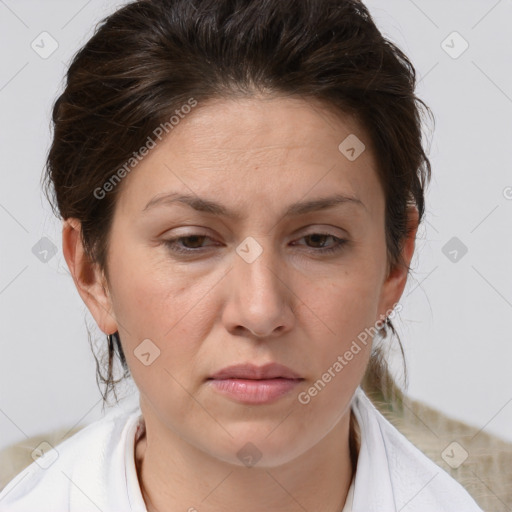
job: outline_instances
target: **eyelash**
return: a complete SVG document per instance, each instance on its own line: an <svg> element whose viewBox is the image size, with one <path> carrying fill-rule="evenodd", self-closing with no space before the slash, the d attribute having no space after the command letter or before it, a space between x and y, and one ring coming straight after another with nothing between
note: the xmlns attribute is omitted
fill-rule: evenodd
<svg viewBox="0 0 512 512"><path fill-rule="evenodd" d="M327 248L318 248L320 249L311 248L310 250L315 253L326 254L333 254L341 251L348 242L348 240L337 237L331 234L318 232L309 234L300 238L303 238L315 236L330 237L336 242L335 246ZM164 244L173 252L180 254L191 254L201 252L201 248L190 249L184 249L176 245L177 241L193 238L211 238L205 235L193 234L195 235L190 235L178 237L172 239L164 240Z"/></svg>

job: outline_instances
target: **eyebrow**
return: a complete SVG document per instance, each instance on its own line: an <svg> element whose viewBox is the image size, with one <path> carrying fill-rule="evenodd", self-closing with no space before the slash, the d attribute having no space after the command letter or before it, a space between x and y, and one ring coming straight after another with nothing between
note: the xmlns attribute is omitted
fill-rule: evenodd
<svg viewBox="0 0 512 512"><path fill-rule="evenodd" d="M187 205L197 211L219 216L223 216L235 220L241 220L242 216L239 212L233 211L218 203L192 194L166 193L155 195L147 204L141 212L145 213L157 206L179 203ZM312 200L293 203L283 213L283 218L303 215L313 212L329 209L342 205L355 205L367 209L362 201L356 197L340 194L336 194L327 197L323 197Z"/></svg>

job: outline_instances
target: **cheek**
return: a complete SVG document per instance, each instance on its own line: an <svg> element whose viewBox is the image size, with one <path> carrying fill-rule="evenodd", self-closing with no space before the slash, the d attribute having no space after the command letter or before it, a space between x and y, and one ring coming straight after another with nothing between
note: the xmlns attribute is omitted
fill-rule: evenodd
<svg viewBox="0 0 512 512"><path fill-rule="evenodd" d="M193 298L194 287L190 286L190 282L166 261L161 256L163 252L160 247L143 247L140 242L123 243L120 236L112 248L112 260L117 262L112 272L112 286L115 292L114 307L116 314L129 332L145 329L155 332L155 327L165 324L171 328L187 307L187 297Z"/></svg>
<svg viewBox="0 0 512 512"><path fill-rule="evenodd" d="M329 380L334 372L336 376L328 387L333 391L337 388L339 392L343 391L344 383L356 383L363 376L370 356L375 323L377 319L380 289L380 268L376 266L374 257L366 258L359 258L356 264L349 266L338 273L333 273L328 281L321 285L311 289L304 300L308 307L302 309L303 323L308 329L308 339L314 340L315 350L313 355L316 360L315 371L317 379L331 368L331 376L326 375L324 379ZM337 360L340 355L344 360L340 362ZM330 395L329 391L324 395Z"/></svg>
<svg viewBox="0 0 512 512"><path fill-rule="evenodd" d="M120 262L112 276L112 286L116 293L114 299L114 310L119 323L127 359L135 380L155 378L158 383L163 379L154 377L154 370L158 370L166 380L171 379L171 375L181 382L189 381L203 340L208 336L215 311L211 293L220 276L192 274L183 267L166 262L162 257L159 248L152 248L130 253L130 257L116 260ZM137 358L137 349L145 339L151 340L160 352L150 367L153 373L149 373ZM153 257L158 252L158 258Z"/></svg>
<svg viewBox="0 0 512 512"><path fill-rule="evenodd" d="M325 286L317 288L310 295L311 299L315 301L315 310L322 312L322 317L333 335L346 337L355 334L354 329L363 329L374 322L378 306L381 287L380 278L380 270L372 259L359 258L356 264L343 269L338 273L333 273Z"/></svg>
<svg viewBox="0 0 512 512"><path fill-rule="evenodd" d="M177 263L166 251L165 247L144 245L140 240L131 239L129 234L123 238L120 234L122 230L118 229L116 238L111 247L112 261L118 263L112 269L112 287L115 292L113 299L115 314L118 322L127 361L134 379L139 387L155 397L164 388L175 396L180 396L180 382L185 386L203 376L199 373L210 366L204 360L202 345L209 336L218 313L216 309L215 293L226 269L219 267L214 273L211 266L194 263ZM151 340L157 348L158 356L147 368L137 357L137 349L145 339Z"/></svg>

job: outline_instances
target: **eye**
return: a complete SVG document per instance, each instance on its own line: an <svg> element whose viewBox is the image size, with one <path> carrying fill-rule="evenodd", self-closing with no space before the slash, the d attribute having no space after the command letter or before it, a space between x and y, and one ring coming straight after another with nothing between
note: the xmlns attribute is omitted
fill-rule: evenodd
<svg viewBox="0 0 512 512"><path fill-rule="evenodd" d="M322 246L319 248L313 248L311 252L320 253L335 253L341 251L345 245L348 241L340 238L328 233L312 233L300 238L303 239L307 239L312 240L314 245L319 244ZM335 243L329 247L325 247L325 243L322 243L327 239L332 239Z"/></svg>
<svg viewBox="0 0 512 512"><path fill-rule="evenodd" d="M342 250L348 241L340 238L328 233L311 233L298 240L309 240L313 247L309 246L310 251L314 253L326 254L330 254L338 252ZM179 254L196 254L201 252L205 248L204 241L212 239L206 235L200 234L193 234L185 236L177 237L162 242L172 251ZM326 247L326 243L329 239L333 242L330 246Z"/></svg>
<svg viewBox="0 0 512 512"><path fill-rule="evenodd" d="M192 235L183 236L170 239L164 241L164 244L172 251L178 253L184 254L189 254L201 252L197 250L201 248L201 244L205 239L209 239L209 237L205 235L199 234L190 234ZM184 245L192 245L192 247L187 247L183 248L180 244L181 241L187 241Z"/></svg>

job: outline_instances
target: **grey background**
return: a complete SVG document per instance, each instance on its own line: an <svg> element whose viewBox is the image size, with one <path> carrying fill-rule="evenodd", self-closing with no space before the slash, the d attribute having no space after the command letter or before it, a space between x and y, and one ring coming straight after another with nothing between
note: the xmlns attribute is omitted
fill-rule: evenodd
<svg viewBox="0 0 512 512"><path fill-rule="evenodd" d="M512 318L512 158L511 154L512 132L512 0L372 0L366 2L380 29L404 50L416 67L419 81L417 93L432 108L437 122L433 135L425 128L433 170L433 182L428 190L426 224L420 229L413 266L414 271L401 302L404 308L396 323L406 352L409 375L409 394L452 416L512 441L512 338L509 325ZM62 89L63 75L72 55L92 35L95 23L123 3L103 0L30 1L0 0L0 34L2 65L0 69L1 155L0 220L1 238L0 265L0 448L51 429L89 423L102 416L100 394L95 382L95 366L88 342L86 324L100 340L101 334L76 291L61 252L61 222L54 218L41 192L40 179L50 139L49 123L51 104ZM59 47L44 59L30 46L39 44L39 52L51 50L52 40L41 32L48 32ZM391 362L397 373L401 371L395 343ZM41 261L42 250L55 246L56 254L46 253L47 262ZM464 39L470 47L460 56Z"/></svg>

